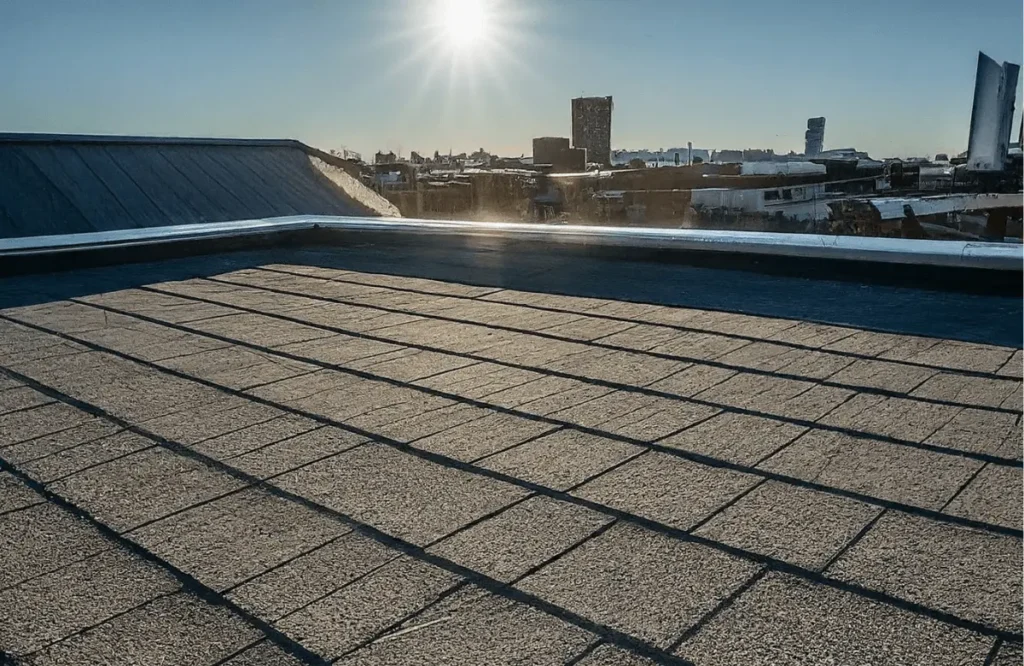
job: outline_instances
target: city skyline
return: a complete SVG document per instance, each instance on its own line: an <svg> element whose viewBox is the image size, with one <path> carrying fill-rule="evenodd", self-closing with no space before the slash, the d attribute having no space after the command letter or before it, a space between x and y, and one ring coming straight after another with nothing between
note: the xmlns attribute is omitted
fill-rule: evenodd
<svg viewBox="0 0 1024 666"><path fill-rule="evenodd" d="M1022 62L1021 4L1007 0L984 0L965 7L953 2L863 2L852 8L801 2L764 4L745 0L711 6L679 2L483 0L484 18L449 11L452 0L386 0L380 3L297 3L286 8L267 0L253 0L244 7L187 0L172 5L108 0L92 3L16 1L0 6L0 58L15 65L0 71L0 83L9 98L0 109L0 131L296 138L325 149L347 147L367 157L378 150L469 153L480 147L501 155L529 154L534 136L570 136L570 98L581 96L614 96L611 149L655 149L687 144L712 149L766 148L781 153L802 151L807 117L828 117L824 148L854 147L875 157L956 154L966 149L977 52L981 49L999 61ZM1021 85L1013 125L1015 136L1020 123Z"/></svg>

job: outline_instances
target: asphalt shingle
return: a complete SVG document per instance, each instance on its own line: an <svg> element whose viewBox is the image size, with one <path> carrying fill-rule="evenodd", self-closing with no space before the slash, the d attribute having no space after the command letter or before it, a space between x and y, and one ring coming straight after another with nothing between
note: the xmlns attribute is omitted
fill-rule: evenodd
<svg viewBox="0 0 1024 666"><path fill-rule="evenodd" d="M495 516L444 539L431 547L429 551L498 580L509 582L557 555L611 521L610 517L576 505L541 496L537 496L515 505Z"/></svg>
<svg viewBox="0 0 1024 666"><path fill-rule="evenodd" d="M421 616L416 617L386 636L338 663L348 666L381 666L400 663L421 664L444 664L452 666L475 666L479 664L528 664L538 666L561 666L593 640L593 635L556 618L524 605L491 595L482 594L476 588L468 587L460 590Z"/></svg>
<svg viewBox="0 0 1024 666"><path fill-rule="evenodd" d="M810 569L820 569L849 542L882 510L878 507L836 496L768 480L696 530L697 535Z"/></svg>
<svg viewBox="0 0 1024 666"><path fill-rule="evenodd" d="M381 444L371 443L283 475L275 481L277 485L303 495L391 534L424 545L440 538L459 528L524 496L527 491L515 486L430 462Z"/></svg>
<svg viewBox="0 0 1024 666"><path fill-rule="evenodd" d="M0 464L13 466L141 548L138 557L7 474L0 472L0 652L34 664L156 664L293 666L309 656L355 665L406 663L631 664L678 663L667 651L704 664L792 663L981 664L992 649L996 665L1021 659L1020 349L801 321L780 297L780 278L729 273L726 281L709 280L709 269L642 263L602 296L604 259L577 283L586 297L547 293L550 259L527 257L498 286L460 284L494 270L497 253L440 253L426 245L410 253L369 246L241 253L0 281L0 315L30 321L42 331L0 319L0 364L70 397L65 403L0 373ZM838 321L880 316L858 310L868 292L829 284L829 299L815 302ZM953 309L943 293L886 291L889 298L936 312ZM708 310L741 293L772 316ZM265 482L253 485L161 440L178 443ZM1007 328L993 319L986 326L958 323L977 338ZM652 304L615 300L651 286ZM786 574L761 568L761 555L783 561ZM1010 306L972 298L971 304L1004 314ZM96 306L59 300L72 291ZM407 277L429 264L435 279Z"/></svg>
<svg viewBox="0 0 1024 666"><path fill-rule="evenodd" d="M826 572L831 577L852 582L961 617L1008 631L1019 631L1022 612L1022 552L1020 539L937 522L931 519L889 512L880 519L861 540L840 557Z"/></svg>
<svg viewBox="0 0 1024 666"><path fill-rule="evenodd" d="M279 620L276 625L303 644L328 658L336 658L371 640L411 614L424 608L443 593L459 583L459 577L433 566L410 558L404 557L393 561L331 594L308 605Z"/></svg>
<svg viewBox="0 0 1024 666"><path fill-rule="evenodd" d="M651 451L575 489L572 494L581 498L627 512L683 530L688 530L761 480L756 476L727 469L708 466L665 453Z"/></svg>
<svg viewBox="0 0 1024 666"><path fill-rule="evenodd" d="M734 604L720 613L677 650L679 654L700 666L746 666L753 663L792 666L807 664L809 659L819 663L852 664L885 664L893 666L958 666L969 663L982 664L991 644L991 639L934 620L828 587L815 585L783 574L771 573L740 596Z"/></svg>
<svg viewBox="0 0 1024 666"><path fill-rule="evenodd" d="M40 651L30 657L30 666L138 666L142 664L191 664L195 666L211 666L263 637L256 629L244 623L225 608L208 604L190 595L180 593L158 599Z"/></svg>
<svg viewBox="0 0 1024 666"><path fill-rule="evenodd" d="M643 529L627 525L619 525L585 543L517 584L520 589L579 614L596 623L606 625L663 648L671 644L757 571L756 565L701 545L683 542Z"/></svg>

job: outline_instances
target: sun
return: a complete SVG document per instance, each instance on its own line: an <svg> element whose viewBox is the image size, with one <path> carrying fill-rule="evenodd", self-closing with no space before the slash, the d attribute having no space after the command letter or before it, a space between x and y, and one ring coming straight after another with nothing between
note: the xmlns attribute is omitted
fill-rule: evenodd
<svg viewBox="0 0 1024 666"><path fill-rule="evenodd" d="M463 50L485 44L493 36L494 22L493 9L487 0L438 0L435 10L437 14L435 21L444 41L454 49Z"/></svg>
<svg viewBox="0 0 1024 666"><path fill-rule="evenodd" d="M519 104L523 99L512 83L516 79L537 80L545 75L530 67L530 58L540 42L536 28L543 15L535 1L519 0L405 0L401 3L397 2L373 3L380 25L375 43L376 57L393 62L377 80L382 85L402 85L404 111L421 123L425 116L435 115L442 121L461 109L483 109L494 99L504 104ZM397 5L402 11L393 11Z"/></svg>

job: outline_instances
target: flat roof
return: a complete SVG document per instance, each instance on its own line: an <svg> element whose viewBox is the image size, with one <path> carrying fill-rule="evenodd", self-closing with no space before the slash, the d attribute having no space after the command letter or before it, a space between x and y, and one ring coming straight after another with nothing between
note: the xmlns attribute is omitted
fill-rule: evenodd
<svg viewBox="0 0 1024 666"><path fill-rule="evenodd" d="M562 664L1015 663L1021 659L1022 546L1021 299L583 256L514 252L478 239L462 248L368 243L221 254L0 279L0 662L36 664L396 664Z"/></svg>

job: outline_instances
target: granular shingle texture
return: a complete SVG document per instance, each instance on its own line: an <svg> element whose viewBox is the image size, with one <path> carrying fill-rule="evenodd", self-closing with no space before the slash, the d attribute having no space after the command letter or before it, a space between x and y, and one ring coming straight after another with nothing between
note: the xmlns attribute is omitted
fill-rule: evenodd
<svg viewBox="0 0 1024 666"><path fill-rule="evenodd" d="M0 654L32 666L86 664L276 666L307 664L582 664L868 664L917 665L1019 663L1021 636L1021 395L1019 299L818 282L667 264L489 250L363 247L276 249L0 280Z"/></svg>

